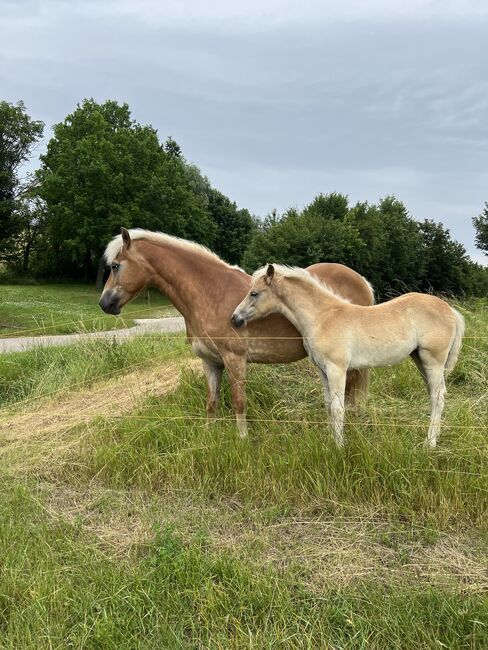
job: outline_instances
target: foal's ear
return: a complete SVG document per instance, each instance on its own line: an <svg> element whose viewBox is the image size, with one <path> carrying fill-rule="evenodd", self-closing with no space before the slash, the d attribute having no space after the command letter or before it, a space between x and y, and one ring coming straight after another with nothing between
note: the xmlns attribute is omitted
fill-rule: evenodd
<svg viewBox="0 0 488 650"><path fill-rule="evenodd" d="M122 239L124 247L124 248L128 249L130 247L131 241L130 235L128 230L122 227L121 230Z"/></svg>
<svg viewBox="0 0 488 650"><path fill-rule="evenodd" d="M273 279L275 270L273 265L269 263L266 272L265 281L267 285L269 285Z"/></svg>

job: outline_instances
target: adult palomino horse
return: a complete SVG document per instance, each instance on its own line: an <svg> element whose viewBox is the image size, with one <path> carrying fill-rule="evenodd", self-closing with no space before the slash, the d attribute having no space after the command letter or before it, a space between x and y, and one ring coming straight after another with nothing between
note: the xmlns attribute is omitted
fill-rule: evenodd
<svg viewBox="0 0 488 650"><path fill-rule="evenodd" d="M229 320L233 311L249 290L251 279L245 272L224 262L215 254L198 244L167 235L138 229L128 231L122 228L122 233L109 243L105 252L105 259L112 269L100 299L100 305L106 313L118 314L123 306L148 286L155 286L170 299L185 319L188 338L195 352L202 360L207 382L207 414L209 418L214 416L218 404L223 368L227 370L240 435L245 436L247 432L245 413L246 405L245 383L247 362L270 363L284 363L296 361L307 356L300 335L287 319L277 313L236 333ZM372 289L365 279L351 269L339 264L317 264L309 267L310 272L352 302L366 305L374 303ZM356 371L348 375L347 393L352 403L357 393L365 391L367 386L367 371Z"/></svg>
<svg viewBox="0 0 488 650"><path fill-rule="evenodd" d="M343 446L344 396L347 370L376 367L396 364L411 355L428 388L431 401L431 416L426 445L435 448L446 393L444 375L454 367L460 350L464 331L464 317L442 300L429 294L409 293L382 304L371 306L353 305L341 299L305 270L269 264L254 273L249 293L233 312L232 321L238 327L272 313L279 312L292 322L302 335L305 348L320 372L324 387L325 404L330 410L334 435L338 445Z"/></svg>

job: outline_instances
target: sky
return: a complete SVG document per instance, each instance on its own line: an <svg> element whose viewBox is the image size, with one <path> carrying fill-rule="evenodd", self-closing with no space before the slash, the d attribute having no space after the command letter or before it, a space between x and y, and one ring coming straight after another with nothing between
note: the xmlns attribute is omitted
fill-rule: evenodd
<svg viewBox="0 0 488 650"><path fill-rule="evenodd" d="M366 200L372 203L391 193L404 202L414 218L440 220L476 261L486 263L488 258L475 248L471 218L481 212L488 197L488 4L485 0L265 0L233 1L199 0L0 0L0 98L13 102L24 100L29 115L46 123L45 142L50 138L52 125L63 120L86 96L101 102L109 98L128 103L137 122L154 125L163 141L170 134L180 145L187 160L196 164L216 188L261 218L274 209L281 213L291 206L303 207L319 193L334 191L348 194L352 203Z"/></svg>

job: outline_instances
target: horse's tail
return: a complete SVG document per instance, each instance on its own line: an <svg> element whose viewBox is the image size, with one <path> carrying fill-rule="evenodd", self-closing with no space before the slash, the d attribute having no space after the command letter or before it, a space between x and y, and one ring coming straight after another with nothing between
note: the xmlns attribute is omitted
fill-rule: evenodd
<svg viewBox="0 0 488 650"><path fill-rule="evenodd" d="M445 366L445 371L447 375L454 368L461 348L465 327L464 318L458 311L451 307L451 309L455 316L456 320L455 334L448 355Z"/></svg>

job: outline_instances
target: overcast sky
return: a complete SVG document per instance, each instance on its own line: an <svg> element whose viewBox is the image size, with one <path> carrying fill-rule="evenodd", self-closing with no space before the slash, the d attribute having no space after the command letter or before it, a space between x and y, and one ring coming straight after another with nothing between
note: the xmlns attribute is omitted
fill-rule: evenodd
<svg viewBox="0 0 488 650"><path fill-rule="evenodd" d="M394 193L417 219L430 218L442 221L478 262L487 260L475 247L471 217L480 213L488 196L488 4L485 0L254 0L242 2L201 0L0 0L0 99L25 102L29 114L50 126L63 119L86 96L101 102L108 98L129 102L135 120L155 126L163 140L168 134L178 141L186 158L199 166L215 187L260 217L277 207L280 213L293 204L301 208L320 192L338 191L348 194L351 200L377 201L379 197Z"/></svg>

